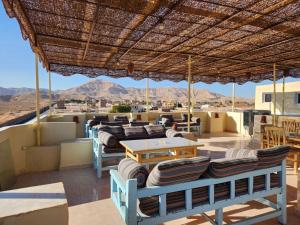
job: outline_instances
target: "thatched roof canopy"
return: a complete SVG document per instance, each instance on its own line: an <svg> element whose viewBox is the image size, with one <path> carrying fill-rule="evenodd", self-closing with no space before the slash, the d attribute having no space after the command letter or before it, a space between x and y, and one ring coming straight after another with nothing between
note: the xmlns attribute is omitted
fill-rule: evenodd
<svg viewBox="0 0 300 225"><path fill-rule="evenodd" d="M288 76L300 77L300 2L295 0L207 0L203 1L187 0L50 0L3 0L4 6L9 16L17 18L24 38L29 40L34 51L38 53L43 63L48 70L67 76L77 73L93 77L101 75L107 75L113 77L131 77L138 80L147 77L156 80L171 80L175 81L186 80L187 74L187 61L188 55L192 55L192 80L196 82L201 81L209 83L217 81L223 83L233 82L242 83L249 81L259 81L272 78L273 63L278 63L279 79L284 74Z"/></svg>

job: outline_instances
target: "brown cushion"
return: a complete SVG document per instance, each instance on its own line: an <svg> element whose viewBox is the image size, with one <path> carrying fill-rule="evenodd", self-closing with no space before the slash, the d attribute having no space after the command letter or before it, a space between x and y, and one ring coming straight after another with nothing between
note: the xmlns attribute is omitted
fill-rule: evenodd
<svg viewBox="0 0 300 225"><path fill-rule="evenodd" d="M168 129L166 132L166 136L169 138L176 137L183 137L182 133L179 132L172 129Z"/></svg>
<svg viewBox="0 0 300 225"><path fill-rule="evenodd" d="M153 169L149 175L147 182L147 187L152 186L161 186L192 181L197 179L204 173L207 168L209 164L210 159L207 157L196 157L192 158L187 158L174 160L170 160L158 163Z"/></svg>
<svg viewBox="0 0 300 225"><path fill-rule="evenodd" d="M166 137L165 132L165 128L161 125L146 125L148 126L144 126L145 130L146 130L149 137L150 138L162 138Z"/></svg>
<svg viewBox="0 0 300 225"><path fill-rule="evenodd" d="M105 146L110 147L112 148L117 146L118 142L118 138L112 134L104 131L99 131L98 135L100 142L102 142Z"/></svg>
<svg viewBox="0 0 300 225"><path fill-rule="evenodd" d="M289 146L279 146L275 147L267 149L257 150L258 166L259 169L270 167L273 167L280 164L286 157L289 151Z"/></svg>
<svg viewBox="0 0 300 225"><path fill-rule="evenodd" d="M139 208L144 215L152 216L159 213L159 201L158 196L143 198L139 199ZM168 192L166 201L167 203L167 212L185 207L185 195L184 191L177 192L169 193ZM198 205L205 204L209 200L208 195L209 197L208 187L202 187L198 188L192 189L192 201L193 207ZM216 201L230 198L230 187L229 183L224 183L215 185L215 199ZM237 196L249 193L248 192L248 179L241 179L236 182L235 192ZM254 178L254 185L253 192L259 191L264 189L265 185L265 176L258 176ZM271 188L279 187L280 183L278 174L271 174Z"/></svg>
<svg viewBox="0 0 300 225"><path fill-rule="evenodd" d="M101 125L97 126L97 128L99 131L104 131L114 135L114 136L118 138L118 140L123 140L125 136L123 127L121 126L112 126L104 125Z"/></svg>
<svg viewBox="0 0 300 225"><path fill-rule="evenodd" d="M103 152L108 154L111 153L125 153L125 148L122 146L118 144L117 147L113 147L113 148L105 146L104 146L102 150L103 150Z"/></svg>
<svg viewBox="0 0 300 225"><path fill-rule="evenodd" d="M109 121L109 119L108 115L96 115L98 116L94 116L94 120L101 122L104 121Z"/></svg>
<svg viewBox="0 0 300 225"><path fill-rule="evenodd" d="M128 140L145 139L149 138L148 137L147 133L143 126L137 126L135 127L124 127L125 138Z"/></svg>
<svg viewBox="0 0 300 225"><path fill-rule="evenodd" d="M219 178L223 177L230 176L246 172L254 170L257 166L258 165L258 161L256 157L247 157L245 158L238 158L228 159L230 158L217 159L210 162L208 169L205 174L204 176L209 177Z"/></svg>
<svg viewBox="0 0 300 225"><path fill-rule="evenodd" d="M137 179L137 187L140 188L145 187L146 181L149 174L147 169L139 163L134 160L129 158L126 158L121 160L118 166L118 172L120 175L125 181L129 179Z"/></svg>

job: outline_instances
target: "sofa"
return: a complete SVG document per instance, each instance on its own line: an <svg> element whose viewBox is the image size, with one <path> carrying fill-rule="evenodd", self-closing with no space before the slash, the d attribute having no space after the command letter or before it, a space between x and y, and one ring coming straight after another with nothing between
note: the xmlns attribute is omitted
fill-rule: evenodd
<svg viewBox="0 0 300 225"><path fill-rule="evenodd" d="M285 180L286 172L286 167L285 159L289 151L289 146L280 146L274 148L259 150L229 150L226 154L225 158L212 160L207 157L198 157L160 162L150 171L132 159L123 159L120 163L117 170L111 170L111 198L122 216L126 225L160 224L168 221L199 214L204 215L204 218L217 225L223 224L223 208L237 204L241 204L251 201L257 201L273 208L272 210L254 217L247 218L234 224L254 224L272 218L277 218L281 224L286 224L286 184ZM208 217L205 213L215 209L215 219ZM277 195L277 201L273 202L265 197Z"/></svg>
<svg viewBox="0 0 300 225"><path fill-rule="evenodd" d="M147 121L137 121L133 119L129 120L127 116L125 115L116 115L113 117L113 121L109 121L109 119L108 115L97 115L99 116L94 116L93 119L87 121L87 122L85 126L85 137L90 137L92 132L93 127L100 125L115 126L125 126L123 127L130 126L142 126L149 125L149 122Z"/></svg>
<svg viewBox="0 0 300 225"><path fill-rule="evenodd" d="M184 113L181 114L181 119L175 119L172 114L161 114L159 118L158 123L162 125L167 128L169 128L173 126L175 126L176 129L181 130L186 130L188 125L188 115ZM200 129L201 125L201 121L199 117L196 117L191 114L190 117L190 127L195 130L200 134L201 130Z"/></svg>
<svg viewBox="0 0 300 225"><path fill-rule="evenodd" d="M100 125L95 127L97 130L94 132L98 132L98 137L100 142L103 146L103 153L110 153L125 152L125 148L118 143L123 140L130 140L147 139L155 138L176 137L182 137L182 133L171 130L173 129L166 130L163 126L159 125L155 125L135 126L131 127L115 126Z"/></svg>
<svg viewBox="0 0 300 225"><path fill-rule="evenodd" d="M93 161L94 167L97 172L97 176L100 178L102 176L102 172L110 168L103 166L103 162L106 160L121 158L124 158L125 154L125 149L119 142L123 140L128 140L149 139L154 138L177 137L182 137L181 133L171 129L166 130L162 125L156 125L134 126L115 126L103 125L93 126L91 136L93 139Z"/></svg>

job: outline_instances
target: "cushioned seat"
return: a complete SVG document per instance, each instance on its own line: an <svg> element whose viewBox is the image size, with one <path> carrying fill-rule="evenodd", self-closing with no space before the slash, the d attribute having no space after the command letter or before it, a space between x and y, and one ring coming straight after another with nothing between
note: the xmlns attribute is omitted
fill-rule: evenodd
<svg viewBox="0 0 300 225"><path fill-rule="evenodd" d="M134 160L129 158L126 158L121 160L118 166L118 172L120 175L124 180L125 181L129 179L137 179L137 186L138 188L142 188L145 187L146 181L148 177L149 174L147 169L139 163Z"/></svg>
<svg viewBox="0 0 300 225"><path fill-rule="evenodd" d="M99 131L104 131L109 133L112 134L118 138L118 140L122 140L126 137L125 136L124 130L122 126L111 126L105 125L101 125L96 127L98 130Z"/></svg>
<svg viewBox="0 0 300 225"><path fill-rule="evenodd" d="M186 158L175 160L169 160L158 163L153 169L149 175L147 182L147 187L154 186L161 186L173 184L186 182L196 180L205 172L209 164L210 159L207 157L196 157L192 158Z"/></svg>
<svg viewBox="0 0 300 225"><path fill-rule="evenodd" d="M143 198L139 199L139 208L142 213L148 216L152 216L159 213L159 201L158 196L153 197ZM185 207L185 193L181 191L182 192L175 192L167 194L167 211L179 210ZM193 206L204 204L208 202L208 195L209 197L208 187L203 187L199 188L192 189L192 200ZM221 184L215 185L215 199L216 201L229 198L230 196L230 187L229 183L225 183ZM235 191L236 196L242 195L248 193L248 179L241 179L236 182L236 187ZM264 189L265 185L265 176L259 176L254 178L254 187L253 191L255 192ZM279 174L271 174L271 188L278 187L280 186L279 178Z"/></svg>
<svg viewBox="0 0 300 225"><path fill-rule="evenodd" d="M149 138L162 138L166 137L166 132L164 127L160 125L146 125L148 126L144 126L144 127L147 132Z"/></svg>
<svg viewBox="0 0 300 225"><path fill-rule="evenodd" d="M131 140L146 139L148 138L148 135L144 127L142 126L137 126L135 127L124 127L124 132L126 141L127 140Z"/></svg>
<svg viewBox="0 0 300 225"><path fill-rule="evenodd" d="M208 169L204 175L206 177L220 178L223 177L230 176L246 172L251 171L257 167L258 163L258 161L256 157L248 157L244 158L227 158L212 160L209 165Z"/></svg>
<svg viewBox="0 0 300 225"><path fill-rule="evenodd" d="M226 158L232 158L253 157L257 157L258 161L258 165L257 165L256 169L261 169L271 167L278 165L282 162L282 160L286 158L289 151L289 146L282 145L284 146L279 146L267 149L253 150L242 149L238 150L233 149L226 152Z"/></svg>
<svg viewBox="0 0 300 225"><path fill-rule="evenodd" d="M119 115L115 116L114 115L114 120L115 122L119 122L123 124L129 124L129 120L127 116Z"/></svg>

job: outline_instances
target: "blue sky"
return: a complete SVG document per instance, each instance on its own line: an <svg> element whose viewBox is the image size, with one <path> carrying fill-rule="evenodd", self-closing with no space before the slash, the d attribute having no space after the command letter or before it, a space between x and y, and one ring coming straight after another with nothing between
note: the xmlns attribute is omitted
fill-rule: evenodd
<svg viewBox="0 0 300 225"><path fill-rule="evenodd" d="M0 87L35 87L34 55L30 48L28 41L24 41L21 35L18 23L15 19L11 19L7 16L1 1L0 10L0 50ZM90 80L91 79L81 75L76 75L69 77L64 77L58 74L52 73L52 87L54 90L71 88L72 87L78 86ZM197 88L207 89L210 91L220 93L227 96L231 95L232 89L232 84L223 85L218 83L210 84L206 84L200 82L194 85ZM103 76L101 76L97 79L102 79L112 81L126 87L145 87L145 80L137 81L130 78L125 78L115 79ZM245 84L236 86L237 95L243 97L254 97L255 93L255 83L249 82ZM187 87L187 82L182 82L176 83L168 81L156 82L151 80L150 87L163 87L161 86ZM48 78L46 70L40 65L40 88L48 88ZM288 78L287 81L300 81L300 79ZM259 84L267 84L272 83L269 81L264 81Z"/></svg>

